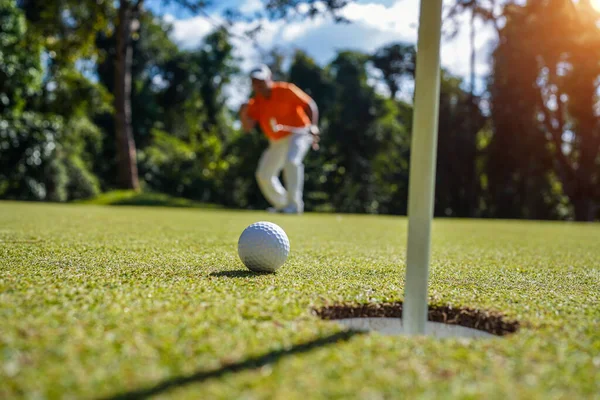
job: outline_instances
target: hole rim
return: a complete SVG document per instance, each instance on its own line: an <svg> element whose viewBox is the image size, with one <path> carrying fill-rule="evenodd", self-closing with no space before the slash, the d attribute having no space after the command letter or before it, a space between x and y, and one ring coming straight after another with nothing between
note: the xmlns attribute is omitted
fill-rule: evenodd
<svg viewBox="0 0 600 400"><path fill-rule="evenodd" d="M460 326L487 332L496 336L507 336L518 332L522 325L519 321L509 318L499 311L484 310L462 306L458 307L447 304L448 305L428 305L428 321ZM312 309L313 314L322 319L329 321L352 318L402 318L403 302L385 302L381 303L335 303Z"/></svg>

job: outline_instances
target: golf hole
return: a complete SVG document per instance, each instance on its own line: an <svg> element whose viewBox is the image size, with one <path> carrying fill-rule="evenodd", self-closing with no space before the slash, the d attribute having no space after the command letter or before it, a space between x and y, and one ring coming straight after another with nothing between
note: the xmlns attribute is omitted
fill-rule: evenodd
<svg viewBox="0 0 600 400"><path fill-rule="evenodd" d="M459 337L466 338L490 338L507 335L515 332L520 328L517 321L506 320L501 313L465 308L456 308L449 306L430 306L428 312L428 319L425 335L441 338ZM406 335L402 322L402 302L394 303L367 304L357 305L333 305L314 310L315 314L325 320L331 320L353 330L362 331L374 331L387 335Z"/></svg>

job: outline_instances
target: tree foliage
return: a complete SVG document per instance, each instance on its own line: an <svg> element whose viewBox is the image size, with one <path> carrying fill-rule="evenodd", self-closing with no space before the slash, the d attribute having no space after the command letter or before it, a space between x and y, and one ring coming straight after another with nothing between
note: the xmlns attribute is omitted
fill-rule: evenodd
<svg viewBox="0 0 600 400"><path fill-rule="evenodd" d="M22 11L16 6L16 2L11 0L1 0L0 5L0 25L2 29L0 33L0 113L17 113L23 111L27 104L40 88L42 77L42 69L40 57L42 47L36 42L35 37L28 32L26 20Z"/></svg>
<svg viewBox="0 0 600 400"><path fill-rule="evenodd" d="M576 6L569 0L538 1L522 6L513 5L506 10L507 23L500 32L500 43L494 54L494 71L491 89L495 132L491 144L489 162L491 191L498 206L500 215L510 215L515 208L521 208L523 214L529 217L554 218L557 206L564 201L562 194L567 196L577 219L590 220L597 216L597 206L600 199L597 185L600 174L600 126L598 122L598 89L600 50L600 31L596 25L597 15L583 4Z"/></svg>
<svg viewBox="0 0 600 400"><path fill-rule="evenodd" d="M372 57L373 65L380 70L383 76L383 80L390 92L390 97L395 98L400 92L403 80L410 81L414 80L416 64L416 51L414 46L407 43L395 43L383 47L375 52Z"/></svg>

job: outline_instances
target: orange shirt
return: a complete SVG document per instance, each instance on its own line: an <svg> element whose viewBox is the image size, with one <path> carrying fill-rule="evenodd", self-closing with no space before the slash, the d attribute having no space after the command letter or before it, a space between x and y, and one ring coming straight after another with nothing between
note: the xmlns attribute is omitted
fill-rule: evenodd
<svg viewBox="0 0 600 400"><path fill-rule="evenodd" d="M282 82L274 82L272 87L271 96L267 98L257 95L249 100L247 111L249 117L257 121L261 128L268 138L275 140L285 137L292 133L285 131L273 132L270 122L272 118L276 120L277 124L295 127L303 127L310 124L311 121L305 110L309 105L311 100L310 97L294 84Z"/></svg>

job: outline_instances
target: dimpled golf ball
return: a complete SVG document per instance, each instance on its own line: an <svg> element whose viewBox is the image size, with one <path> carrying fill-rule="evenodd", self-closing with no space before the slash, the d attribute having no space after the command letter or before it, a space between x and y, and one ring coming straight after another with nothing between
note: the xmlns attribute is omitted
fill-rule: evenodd
<svg viewBox="0 0 600 400"><path fill-rule="evenodd" d="M290 249L290 245L289 240L284 230L276 224L269 222L261 221L249 225L241 234L238 241L238 254L243 264L249 269L256 272L274 272L286 262Z"/></svg>

